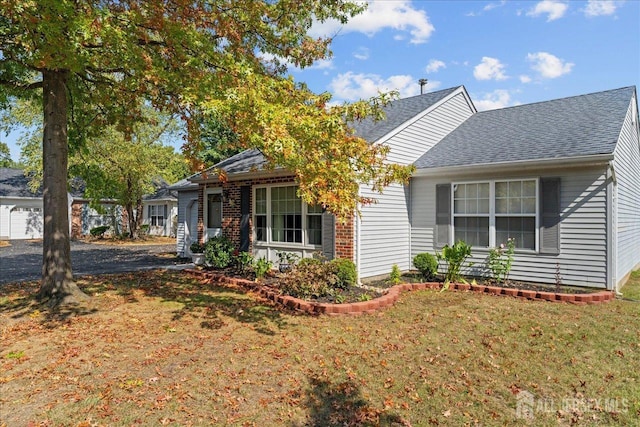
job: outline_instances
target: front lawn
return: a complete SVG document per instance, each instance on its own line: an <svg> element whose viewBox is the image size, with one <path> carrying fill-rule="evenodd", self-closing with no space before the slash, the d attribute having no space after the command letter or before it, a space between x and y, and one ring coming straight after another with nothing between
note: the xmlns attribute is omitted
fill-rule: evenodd
<svg viewBox="0 0 640 427"><path fill-rule="evenodd" d="M79 285L93 297L89 305L54 314L32 304L36 284L6 285L0 288L0 425L92 425L119 426L142 425L272 425L295 426L391 425L404 426L453 425L634 425L640 415L640 303L617 300L607 304L582 306L539 302L465 292L418 291L403 294L394 307L375 314L352 317L310 316L287 312L254 295L229 287L205 286L180 272L146 272L84 279Z"/></svg>

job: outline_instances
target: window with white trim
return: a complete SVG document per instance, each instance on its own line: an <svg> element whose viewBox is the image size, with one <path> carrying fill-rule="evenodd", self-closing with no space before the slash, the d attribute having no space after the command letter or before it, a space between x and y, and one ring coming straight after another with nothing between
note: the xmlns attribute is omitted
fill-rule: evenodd
<svg viewBox="0 0 640 427"><path fill-rule="evenodd" d="M315 206L307 206L297 194L298 186L288 185L290 186L268 186L255 188L254 199L254 222L255 238L257 242L268 243L277 243L319 246L322 242L322 208Z"/></svg>
<svg viewBox="0 0 640 427"><path fill-rule="evenodd" d="M150 226L165 226L166 209L166 205L149 205L148 210L149 210Z"/></svg>
<svg viewBox="0 0 640 427"><path fill-rule="evenodd" d="M537 215L536 180L523 180L521 181L504 181L495 183L495 214L496 246L506 242L510 238L515 239L516 248L535 250L536 213Z"/></svg>
<svg viewBox="0 0 640 427"><path fill-rule="evenodd" d="M453 219L454 241L462 240L474 247L484 247L497 246L505 242L510 238L515 239L515 248L522 249L536 250L537 202L537 179L526 179L524 180L512 180L453 184Z"/></svg>
<svg viewBox="0 0 640 427"><path fill-rule="evenodd" d="M490 188L489 183L470 183L468 184L455 184L453 193L454 197L454 237L455 241L462 240L472 246L476 246L485 247L489 246L490 195L489 192Z"/></svg>

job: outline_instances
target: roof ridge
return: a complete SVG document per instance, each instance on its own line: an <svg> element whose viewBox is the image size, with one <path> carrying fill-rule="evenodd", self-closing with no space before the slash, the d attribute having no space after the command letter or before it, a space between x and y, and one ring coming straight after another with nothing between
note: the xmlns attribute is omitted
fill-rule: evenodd
<svg viewBox="0 0 640 427"><path fill-rule="evenodd" d="M588 93L586 94L573 95L557 98L516 105L503 107L489 110L480 111L476 114L491 113L489 112L501 111L520 107L533 106L535 105L553 102L572 99L576 99L596 95L625 90L628 89L635 90L635 86L631 85L632 86L627 86L618 88Z"/></svg>

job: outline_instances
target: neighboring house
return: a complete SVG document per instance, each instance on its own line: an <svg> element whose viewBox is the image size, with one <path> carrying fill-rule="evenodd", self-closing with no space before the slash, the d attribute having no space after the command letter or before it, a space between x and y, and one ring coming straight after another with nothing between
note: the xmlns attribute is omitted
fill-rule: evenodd
<svg viewBox="0 0 640 427"><path fill-rule="evenodd" d="M0 168L0 240L34 239L43 238L43 213L42 188L33 193L29 188L29 180L21 169ZM69 197L70 238L79 238L90 234L90 230L99 226L116 224L117 232L123 232L128 228L123 218L124 210L112 200L103 200L99 211L90 206L90 200L84 197L84 184L79 180L71 180ZM153 235L175 236L177 213L177 195L163 180L156 184L157 192L143 197L143 224L149 224L149 233Z"/></svg>
<svg viewBox="0 0 640 427"><path fill-rule="evenodd" d="M25 177L22 170L11 168L0 168L0 239L6 240L11 239L37 239L42 237L43 230L42 201L42 190L38 189L34 194L29 188L29 178Z"/></svg>
<svg viewBox="0 0 640 427"><path fill-rule="evenodd" d="M156 190L153 194L143 196L142 206L143 208L143 225L149 225L148 234L155 236L176 236L178 209L178 193L162 179L158 179L154 183Z"/></svg>
<svg viewBox="0 0 640 427"><path fill-rule="evenodd" d="M189 248L191 244L198 241L198 184L191 183L187 178L177 182L169 187L172 190L177 192L177 225L176 230L177 254L181 257L187 257L191 255Z"/></svg>
<svg viewBox="0 0 640 427"><path fill-rule="evenodd" d="M361 280L388 274L395 263L403 270L412 269L411 260L419 252L437 252L445 245L461 239L471 244L474 264L467 273L484 275L488 249L514 237L517 248L511 273L513 279L618 290L633 269L640 268L640 146L636 89L631 87L478 113L463 86L395 101L385 109L386 119L380 122L365 121L356 125L356 133L371 142L389 145L389 160L401 164L415 164L416 172L408 185L391 185L379 196L363 185L360 194L379 200L343 224L317 206L306 206L296 195L296 185L292 175L284 169L264 170L264 157L256 150L246 150L185 181L179 191L179 222L187 219L186 202L190 207L189 241L193 241L193 211L197 209L198 235L201 241L222 233L230 237L238 249L275 261L277 251L295 252L305 257L319 250L329 257L350 258L356 263ZM178 233L178 250L185 251L187 233ZM226 182L219 181L215 169L226 171Z"/></svg>

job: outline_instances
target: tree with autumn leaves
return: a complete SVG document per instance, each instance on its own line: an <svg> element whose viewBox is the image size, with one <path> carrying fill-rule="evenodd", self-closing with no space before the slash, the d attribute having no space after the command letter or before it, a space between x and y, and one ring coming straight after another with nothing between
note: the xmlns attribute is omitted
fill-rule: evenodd
<svg viewBox="0 0 640 427"><path fill-rule="evenodd" d="M409 169L386 163L386 150L384 146L371 145L354 135L347 123L372 115L379 116L384 96L373 101L329 107L330 95L315 93L285 76L287 63L303 68L329 55L330 38L312 39L307 33L313 22L336 19L344 23L365 7L352 1L284 0L84 0L0 0L0 108L10 108L15 99L41 100L43 108L43 167L44 213L43 277L38 297L55 305L83 297L71 275L67 196L68 146L79 147L105 127L112 126L130 139L136 123L142 120L145 105L180 116L190 134L183 150L195 160L199 146L197 117L214 114L237 135L237 148L259 148L272 164L290 169L299 181L301 196L308 204L323 203L340 216L352 215L361 201L358 188L364 181L379 190L391 182L408 179Z"/></svg>

